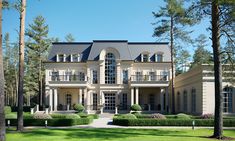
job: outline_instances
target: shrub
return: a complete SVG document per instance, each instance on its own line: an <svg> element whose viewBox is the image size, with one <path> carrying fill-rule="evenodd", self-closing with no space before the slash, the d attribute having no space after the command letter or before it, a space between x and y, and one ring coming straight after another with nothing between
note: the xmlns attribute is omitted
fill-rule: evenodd
<svg viewBox="0 0 235 141"><path fill-rule="evenodd" d="M83 105L81 104L76 104L72 107L74 107L74 110L78 111L79 113L84 111L85 109Z"/></svg>
<svg viewBox="0 0 235 141"><path fill-rule="evenodd" d="M65 119L66 115L64 114L56 114L54 113L50 115L54 120L54 118L61 119Z"/></svg>
<svg viewBox="0 0 235 141"><path fill-rule="evenodd" d="M115 118L113 119L113 123L114 125L129 126L192 126L192 121L194 120L176 119L168 119L164 120L150 119L129 119ZM213 126L214 124L214 120L210 119L196 119L195 122L195 126ZM224 127L234 127L235 125L235 120L233 119L224 119L223 124L224 122Z"/></svg>
<svg viewBox="0 0 235 141"><path fill-rule="evenodd" d="M10 114L6 114L5 117L7 119L17 119L17 114L15 113L8 113Z"/></svg>
<svg viewBox="0 0 235 141"><path fill-rule="evenodd" d="M213 119L214 117L214 115L212 114L203 114L203 116L202 114L200 118L203 119Z"/></svg>
<svg viewBox="0 0 235 141"><path fill-rule="evenodd" d="M26 119L33 119L33 115L30 113L23 113L23 118Z"/></svg>
<svg viewBox="0 0 235 141"><path fill-rule="evenodd" d="M163 115L159 113L155 114L150 115L150 118L157 119L165 119L167 118Z"/></svg>
<svg viewBox="0 0 235 141"><path fill-rule="evenodd" d="M52 119L52 117L50 115L46 114L39 113L35 113L34 115L33 113L33 119Z"/></svg>
<svg viewBox="0 0 235 141"><path fill-rule="evenodd" d="M65 119L79 119L81 117L79 115L75 114L67 114L65 117Z"/></svg>
<svg viewBox="0 0 235 141"><path fill-rule="evenodd" d="M141 106L137 104L133 104L131 107L131 110L134 111L141 111L142 110Z"/></svg>
<svg viewBox="0 0 235 141"><path fill-rule="evenodd" d="M117 118L126 119L137 119L137 117L133 114L124 114L116 116Z"/></svg>
<svg viewBox="0 0 235 141"><path fill-rule="evenodd" d="M10 114L12 111L10 106L5 106L4 109L5 114Z"/></svg>
<svg viewBox="0 0 235 141"><path fill-rule="evenodd" d="M84 113L78 113L78 114L81 118L85 118L88 117L88 114Z"/></svg>
<svg viewBox="0 0 235 141"><path fill-rule="evenodd" d="M191 119L189 115L182 113L178 114L176 116L177 119Z"/></svg>

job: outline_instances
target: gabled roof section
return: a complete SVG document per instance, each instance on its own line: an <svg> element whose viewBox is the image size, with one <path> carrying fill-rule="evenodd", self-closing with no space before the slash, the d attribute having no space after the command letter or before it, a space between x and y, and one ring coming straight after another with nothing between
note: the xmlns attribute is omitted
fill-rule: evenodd
<svg viewBox="0 0 235 141"><path fill-rule="evenodd" d="M140 61L140 54L143 52L147 52L151 53L149 54L152 59L150 60L154 60L154 56L156 52L162 52L164 57L164 61L169 61L170 63L170 49L167 42L129 42L126 40L95 40L92 42L57 42L53 43L51 50L48 57L48 61L56 62L56 55L59 54L66 54L67 56L71 54L82 54L82 60L80 61L88 61L86 60L94 61L99 60L99 56L102 50L104 50L112 48L118 51L120 55L120 59L123 60L127 60Z"/></svg>

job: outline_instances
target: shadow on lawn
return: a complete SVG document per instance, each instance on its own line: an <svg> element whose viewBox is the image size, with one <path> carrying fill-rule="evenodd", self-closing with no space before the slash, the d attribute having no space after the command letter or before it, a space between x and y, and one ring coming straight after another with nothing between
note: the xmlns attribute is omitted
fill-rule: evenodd
<svg viewBox="0 0 235 141"><path fill-rule="evenodd" d="M116 138L123 139L133 137L149 136L156 137L175 137L190 138L192 137L205 138L200 135L191 134L189 131L185 130L176 130L148 129L110 129L82 128L84 129L79 128L77 129L37 129L29 130L23 133L25 137L34 137L38 135L39 136L57 136L58 138L75 139L90 139L94 138L98 140L108 139L112 140L113 139L118 139Z"/></svg>

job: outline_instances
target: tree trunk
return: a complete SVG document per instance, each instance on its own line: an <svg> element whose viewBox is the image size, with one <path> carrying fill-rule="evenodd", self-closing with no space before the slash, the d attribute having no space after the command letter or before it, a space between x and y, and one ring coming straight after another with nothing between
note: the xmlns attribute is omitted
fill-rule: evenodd
<svg viewBox="0 0 235 141"><path fill-rule="evenodd" d="M4 102L5 98L4 97L4 77L3 62L2 45L2 0L0 0L0 141L5 141L5 120L4 105L5 105Z"/></svg>
<svg viewBox="0 0 235 141"><path fill-rule="evenodd" d="M171 53L171 84L172 100L172 113L175 113L175 102L174 87L174 49L173 45L174 41L173 33L174 35L173 27L174 23L172 15L171 18L171 23L170 27L171 25L170 36L171 40L170 38L171 45L170 43Z"/></svg>
<svg viewBox="0 0 235 141"><path fill-rule="evenodd" d="M18 106L17 119L18 123L17 128L18 131L23 131L23 98L23 91L24 67L24 42L25 24L25 16L26 4L26 0L21 0L20 23L20 27L19 44L19 77L18 94Z"/></svg>
<svg viewBox="0 0 235 141"><path fill-rule="evenodd" d="M211 8L212 14L212 44L213 50L214 64L214 68L215 86L215 105L214 132L213 137L220 139L223 137L223 102L222 83L222 68L221 64L220 45L220 38L219 19L219 11L218 0L214 0L212 3L212 10Z"/></svg>

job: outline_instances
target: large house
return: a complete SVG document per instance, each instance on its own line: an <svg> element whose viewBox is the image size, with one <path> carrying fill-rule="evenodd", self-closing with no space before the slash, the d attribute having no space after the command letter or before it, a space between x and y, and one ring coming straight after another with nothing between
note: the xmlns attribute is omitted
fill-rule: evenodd
<svg viewBox="0 0 235 141"><path fill-rule="evenodd" d="M171 73L170 49L167 43L162 42L158 43L154 42L129 42L125 40L96 40L92 42L68 43L53 43L48 59L45 63L46 75L46 102L52 111L63 110L69 110L73 109L73 105L78 103L83 104L88 113L103 112L126 111L130 110L130 106L134 104L138 104L142 106L143 110L161 112L168 112L172 109L169 101L170 97L168 91Z"/></svg>

